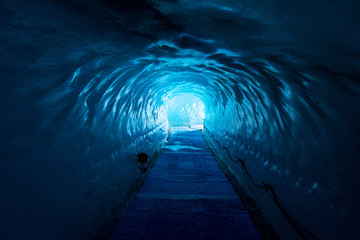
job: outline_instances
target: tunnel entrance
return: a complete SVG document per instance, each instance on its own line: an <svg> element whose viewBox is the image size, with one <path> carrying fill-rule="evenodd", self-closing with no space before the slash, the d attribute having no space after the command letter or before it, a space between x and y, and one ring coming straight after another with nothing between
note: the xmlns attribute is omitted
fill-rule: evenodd
<svg viewBox="0 0 360 240"><path fill-rule="evenodd" d="M169 125L169 127L190 126L196 126L202 128L204 120L205 114L205 107L203 103L200 98L192 94L188 93L182 93L184 94L177 95L170 99L165 103L165 108L166 108Z"/></svg>

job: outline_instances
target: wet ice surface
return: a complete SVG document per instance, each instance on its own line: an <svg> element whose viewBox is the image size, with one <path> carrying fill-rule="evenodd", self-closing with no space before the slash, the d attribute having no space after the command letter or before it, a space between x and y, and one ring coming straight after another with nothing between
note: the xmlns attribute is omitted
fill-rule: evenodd
<svg viewBox="0 0 360 240"><path fill-rule="evenodd" d="M166 104L176 112L179 108L173 105L175 97L185 93L196 96L204 104L204 111L194 115L204 117L205 124L219 142L227 147L234 158L239 157L245 161L247 169L257 183L266 182L273 185L284 204L296 219L321 239L359 239L358 217L360 213L358 191L360 130L359 119L360 46L359 42L360 2L355 0L331 1L229 1L211 0L147 1L81 0L73 1L5 0L0 2L1 65L0 138L2 196L0 205L2 216L0 238L29 238L45 239L48 234L56 234L59 239L79 239L111 212L141 173L133 160L139 152L145 152L151 157L165 138L168 121ZM249 189L248 193L258 202L263 201L262 209L269 216L274 216L272 199ZM279 233L291 232L280 218L275 217L272 221ZM199 146L186 147L172 146L165 151L197 152ZM228 160L227 165L241 177L242 171L237 164ZM284 235L283 239L294 239L293 235Z"/></svg>
<svg viewBox="0 0 360 240"><path fill-rule="evenodd" d="M137 197L121 219L109 240L122 239L241 239L245 240L260 239L248 215L229 182L210 153L199 131L184 128L174 130L164 151L156 162ZM181 142L187 148L179 148L178 152L171 146L178 146ZM187 149L192 151L184 151Z"/></svg>

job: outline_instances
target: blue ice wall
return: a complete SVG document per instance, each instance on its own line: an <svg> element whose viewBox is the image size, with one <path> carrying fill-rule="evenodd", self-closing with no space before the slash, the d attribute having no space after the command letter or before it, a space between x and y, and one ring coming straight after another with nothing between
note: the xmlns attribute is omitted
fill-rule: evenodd
<svg viewBox="0 0 360 240"><path fill-rule="evenodd" d="M143 84L137 81L137 76L147 64L143 63L134 66L131 61L121 56L127 47L122 43L117 44L118 50L106 42L100 26L77 17L75 9L72 13L62 5L50 2L38 4L27 2L10 2L2 6L2 23L1 94L1 170L0 239L88 239L95 235L103 220L112 224L112 210L124 204L131 195L130 189L142 174L136 163L136 155L142 151L152 157L166 138L168 126L166 116L162 107L157 104L157 94L149 84ZM85 29L89 27L97 30L89 32Z"/></svg>
<svg viewBox="0 0 360 240"><path fill-rule="evenodd" d="M359 3L355 1L303 1L296 3L285 1L154 1L78 1L7 0L0 3L1 56L1 124L0 128L1 170L1 239L86 239L94 235L104 218L112 218L112 209L123 205L133 185L142 174L135 162L137 152L145 152L151 157L165 141L168 128L169 101L185 94L196 97L204 104L205 126L221 144L227 147L231 156L242 159L255 182L271 184L285 209L302 226L320 239L357 239L360 233L357 228L359 180L359 76ZM233 163L204 130L205 137L234 174L236 181L258 204L279 235L284 239L298 239L298 234L286 221L268 192L255 188L238 163Z"/></svg>

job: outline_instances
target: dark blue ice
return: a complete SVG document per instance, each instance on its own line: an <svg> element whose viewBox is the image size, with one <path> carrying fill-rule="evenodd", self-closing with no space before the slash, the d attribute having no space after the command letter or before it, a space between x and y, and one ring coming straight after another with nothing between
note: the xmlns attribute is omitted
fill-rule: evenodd
<svg viewBox="0 0 360 240"><path fill-rule="evenodd" d="M181 125L203 124L210 132L204 132L204 138L233 180L232 185L253 203L278 236L285 240L303 240L304 234L314 240L359 240L360 189L360 0L304 0L300 1L232 0L0 0L0 240L32 239L77 240L100 239L110 232L133 193L132 188L146 174L137 167L136 157L141 151L152 157L164 146L169 128ZM216 201L234 201L230 199L211 199L206 195L227 196L224 188L213 187L214 182L198 182L197 175L182 176L179 172L170 176L171 171L180 171L192 167L176 154L190 157L203 151L198 143L186 148L182 138L174 134L142 190L151 189L151 183L168 183L150 193L168 197L156 199L148 205L167 206L169 197L181 195L184 199L175 199L171 208L177 209L177 204L216 211L213 205L228 211L233 204L212 204ZM222 177L206 166L207 151L202 161L194 161L202 174L213 178ZM251 215L262 237L266 233ZM228 220L215 230L233 226ZM194 193L205 199L185 199ZM169 175L156 175L162 166ZM263 182L272 188L274 194L263 188ZM165 156L173 156L169 162L163 162ZM150 209L147 204L134 210ZM204 230L214 227L203 225Z"/></svg>

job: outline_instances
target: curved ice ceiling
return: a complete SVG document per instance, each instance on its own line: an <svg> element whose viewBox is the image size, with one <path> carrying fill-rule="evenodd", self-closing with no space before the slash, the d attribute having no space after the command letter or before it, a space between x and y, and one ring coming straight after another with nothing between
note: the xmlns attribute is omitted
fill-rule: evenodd
<svg viewBox="0 0 360 240"><path fill-rule="evenodd" d="M56 227L47 222L48 228L69 238L65 230L89 212L88 221L84 221L79 234L86 232L91 224L113 205L139 175L131 159L144 148L151 156L164 140L168 126L167 104L181 94L190 94L204 104L204 124L233 154L245 160L249 171L258 182L266 181L272 184L292 215L321 239L354 239L360 234L356 228L356 215L359 211L358 198L354 192L358 191L359 126L359 3L355 1L302 1L298 3L286 1L131 1L18 1L2 1L1 28L2 73L1 88L1 152L4 157L1 162L3 191L7 197L3 205L8 229L13 229L19 218L14 212L23 212L25 220L55 212L60 226ZM271 216L271 201L249 187L249 193ZM76 205L80 214L73 214L67 227L62 225ZM37 234L32 225L23 232ZM230 162L229 166L240 175L238 167ZM35 222L40 225L47 221L39 217ZM292 233L283 233L284 237L293 237Z"/></svg>

